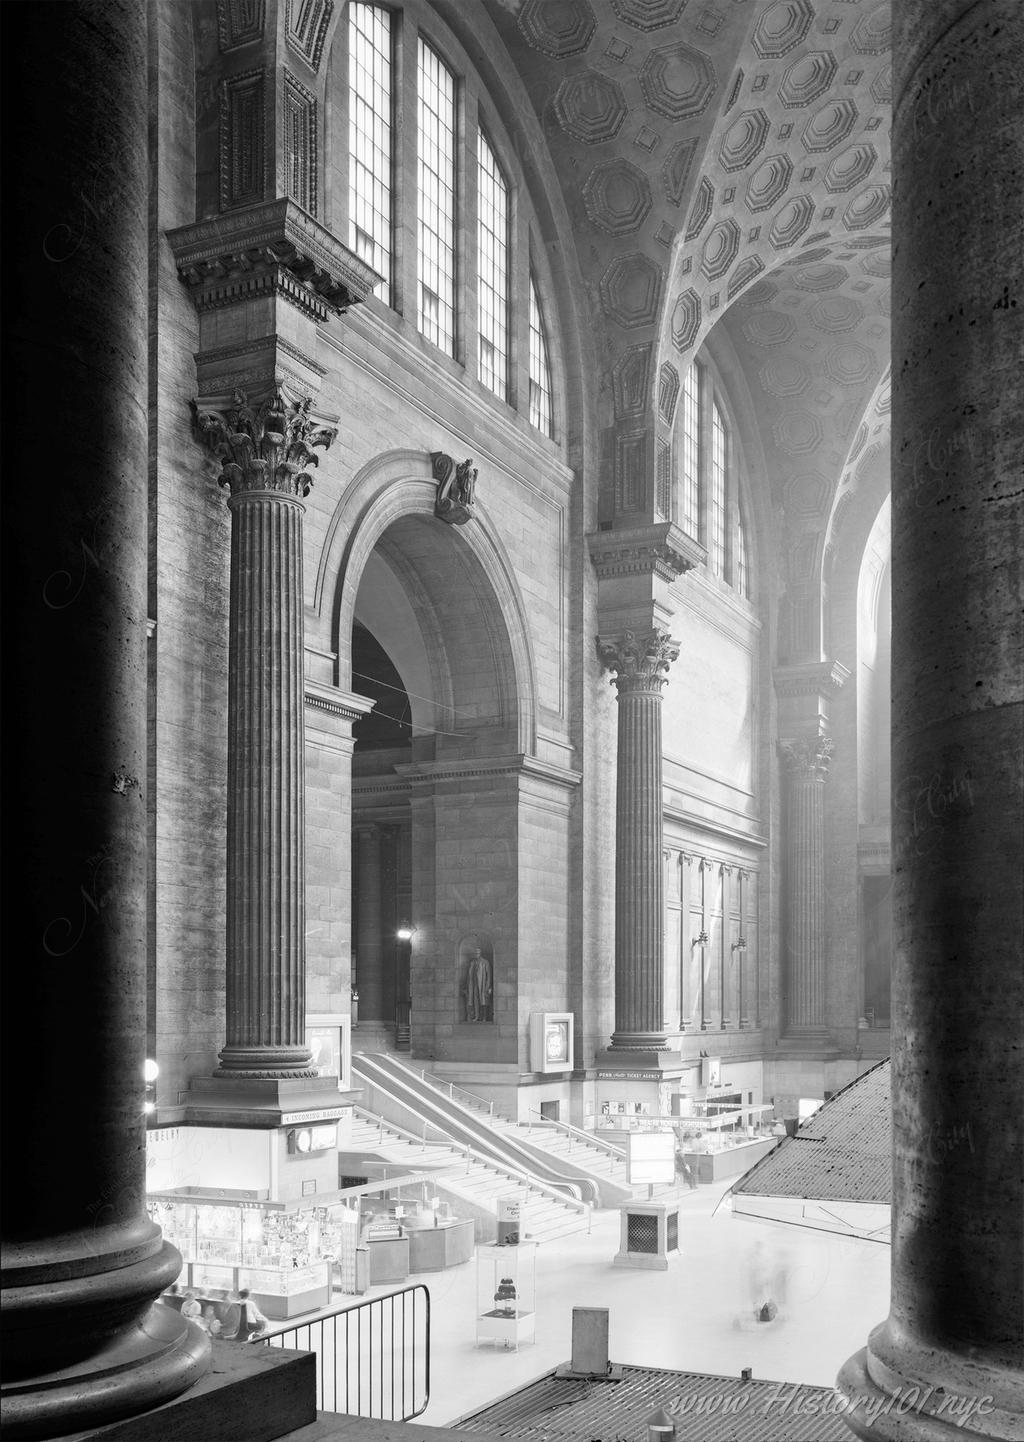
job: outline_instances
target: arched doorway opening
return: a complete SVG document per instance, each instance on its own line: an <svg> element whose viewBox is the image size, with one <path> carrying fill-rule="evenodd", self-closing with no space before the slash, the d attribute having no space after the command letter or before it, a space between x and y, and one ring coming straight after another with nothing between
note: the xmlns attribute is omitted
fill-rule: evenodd
<svg viewBox="0 0 1024 1442"><path fill-rule="evenodd" d="M520 778L530 734L532 671L519 604L501 557L480 517L456 529L427 511L420 487L409 481L401 510L393 489L375 517L363 515L342 571L337 650L346 663L349 689L375 703L355 728L352 761L352 956L358 1008L352 1043L356 1050L405 1049L432 1061L517 1064L520 1028L518 1010ZM486 963L486 1003L480 1001L480 955Z"/></svg>

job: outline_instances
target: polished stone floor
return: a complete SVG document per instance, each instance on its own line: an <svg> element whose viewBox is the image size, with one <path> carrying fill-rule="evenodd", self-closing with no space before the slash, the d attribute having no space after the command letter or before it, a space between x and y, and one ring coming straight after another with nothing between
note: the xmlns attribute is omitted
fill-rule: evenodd
<svg viewBox="0 0 1024 1442"><path fill-rule="evenodd" d="M866 1341L869 1330L888 1314L889 1246L734 1217L722 1199L729 1183L680 1193L680 1252L662 1273L613 1266L621 1223L617 1212L594 1212L591 1232L538 1247L536 1341L513 1351L476 1341L476 1263L414 1278L429 1286L432 1314L431 1399L421 1421L440 1427L518 1388L570 1359L572 1306L605 1307L609 1312L609 1354L612 1362L736 1376L747 1366L756 1378L831 1385L842 1362ZM779 1311L769 1323L756 1322L754 1311L767 1290ZM368 1297L395 1289L373 1288Z"/></svg>

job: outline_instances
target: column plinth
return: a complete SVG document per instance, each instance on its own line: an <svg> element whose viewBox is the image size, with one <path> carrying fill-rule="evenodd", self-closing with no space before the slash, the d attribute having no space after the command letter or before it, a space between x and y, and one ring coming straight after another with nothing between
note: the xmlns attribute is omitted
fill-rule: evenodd
<svg viewBox="0 0 1024 1442"><path fill-rule="evenodd" d="M616 672L613 681L618 693L615 894L615 1028L610 1044L614 1050L655 1051L667 1047L664 1013L664 972L662 746L662 690L669 665L678 657L679 647L665 632L655 629L641 633L626 631L620 637L599 641L599 655L607 668Z"/></svg>
<svg viewBox="0 0 1024 1442"><path fill-rule="evenodd" d="M280 389L256 405L237 392L228 406L205 403L195 412L198 435L221 461L220 483L230 488L231 532L229 625L226 974L226 1041L214 1076L274 1080L315 1077L305 1039L304 862L304 736L302 536L303 500L313 484L306 468L317 463L312 447L329 445L335 434L312 419L309 398L290 401Z"/></svg>
<svg viewBox="0 0 1024 1442"><path fill-rule="evenodd" d="M857 1434L870 1439L1024 1438L1024 1074L1019 1060L1024 1011L1020 840L1024 829L1024 657L1021 472L1024 435L1020 365L1024 342L1024 250L1021 245L1020 186L1024 125L1019 57L1024 50L1024 11L1011 0L905 0L894 8L892 541L893 1157L892 1281L889 1316L841 1371L837 1385L851 1404L844 1415Z"/></svg>

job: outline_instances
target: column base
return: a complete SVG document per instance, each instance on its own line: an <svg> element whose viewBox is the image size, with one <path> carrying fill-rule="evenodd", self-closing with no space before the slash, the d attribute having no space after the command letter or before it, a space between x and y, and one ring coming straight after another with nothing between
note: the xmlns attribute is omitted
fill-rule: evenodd
<svg viewBox="0 0 1024 1442"><path fill-rule="evenodd" d="M612 1034L609 1050L616 1052L656 1052L668 1050L668 1035L663 1032L631 1032L617 1031Z"/></svg>
<svg viewBox="0 0 1024 1442"><path fill-rule="evenodd" d="M848 1404L842 1416L855 1434L869 1442L951 1442L955 1439L998 1439L1003 1442L1024 1438L1024 1376L1004 1368L992 1368L938 1348L929 1348L894 1334L889 1321L872 1330L867 1346L844 1363L835 1385Z"/></svg>
<svg viewBox="0 0 1024 1442"><path fill-rule="evenodd" d="M680 1052L664 1048L633 1048L615 1045L614 1038L612 1044L596 1054L595 1065L598 1072L608 1070L649 1072L653 1075L670 1072L678 1075L683 1067Z"/></svg>
<svg viewBox="0 0 1024 1442"><path fill-rule="evenodd" d="M215 1076L242 1076L254 1079L289 1079L313 1077L319 1075L312 1065L312 1055L306 1046L288 1047L283 1046L251 1047L225 1046L219 1054L220 1066L214 1071Z"/></svg>
<svg viewBox="0 0 1024 1442"><path fill-rule="evenodd" d="M812 1057L816 1059L834 1059L839 1057L840 1050L830 1032L825 1028L807 1027L809 1028L791 1028L778 1040L777 1051L780 1055L795 1057Z"/></svg>
<svg viewBox="0 0 1024 1442"><path fill-rule="evenodd" d="M325 1112L324 1121L340 1115L351 1102L350 1093L340 1094L335 1077L310 1077L275 1079L216 1073L211 1077L193 1079L185 1112L185 1121L215 1126L276 1127L285 1124L285 1118L308 1112Z"/></svg>
<svg viewBox="0 0 1024 1442"><path fill-rule="evenodd" d="M161 1303L154 1303L136 1325L105 1342L96 1341L88 1357L75 1365L2 1386L4 1439L49 1439L131 1417L179 1397L209 1372L211 1353L210 1337L201 1329ZM132 1431L131 1437L143 1437L143 1433Z"/></svg>

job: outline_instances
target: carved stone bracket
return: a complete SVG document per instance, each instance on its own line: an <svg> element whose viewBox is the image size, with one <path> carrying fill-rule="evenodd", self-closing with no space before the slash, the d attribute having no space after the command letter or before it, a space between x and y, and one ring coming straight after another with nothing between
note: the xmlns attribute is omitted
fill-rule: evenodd
<svg viewBox="0 0 1024 1442"><path fill-rule="evenodd" d="M168 232L180 279L189 287L199 312L242 302L268 294L279 294L319 321L365 300L382 278L289 198L283 198L237 210Z"/></svg>
<svg viewBox="0 0 1024 1442"><path fill-rule="evenodd" d="M462 525L472 518L477 470L473 466L471 457L457 464L452 456L442 452L432 452L431 456L433 476L437 484L434 512L436 517L452 525Z"/></svg>
<svg viewBox="0 0 1024 1442"><path fill-rule="evenodd" d="M833 739L825 735L780 742L780 754L788 774L795 779L826 779L834 748Z"/></svg>
<svg viewBox="0 0 1024 1442"><path fill-rule="evenodd" d="M329 448L337 430L319 424L310 414L312 399L307 396L289 402L279 388L272 396L253 406L244 393L236 391L229 406L218 408L192 403L196 435L211 453L222 461L220 484L230 488L232 495L252 490L274 490L297 497L307 496L313 484L306 467L319 465L312 447Z"/></svg>
<svg viewBox="0 0 1024 1442"><path fill-rule="evenodd" d="M640 633L627 630L616 637L597 640L598 654L605 668L617 672L611 681L620 691L659 691L666 681L668 668L678 657L680 647L666 632L656 628Z"/></svg>

